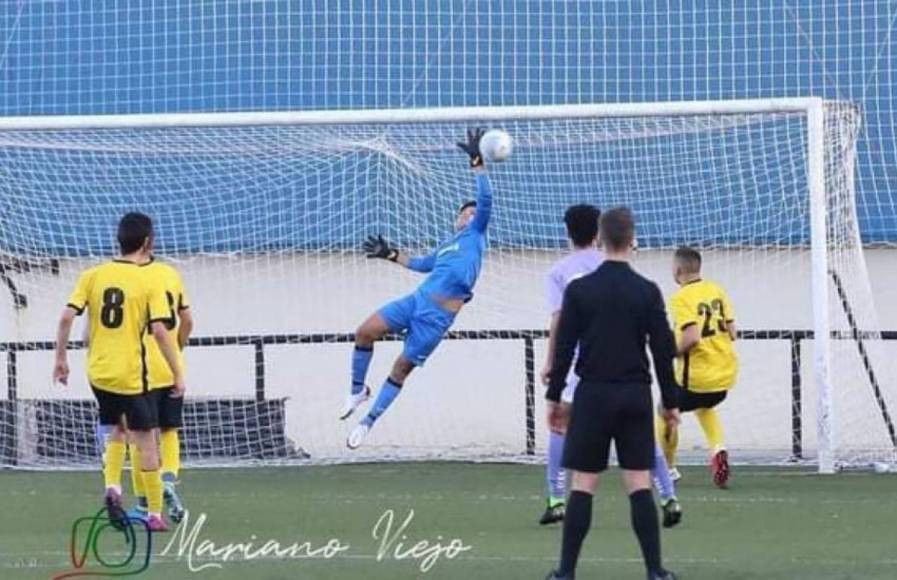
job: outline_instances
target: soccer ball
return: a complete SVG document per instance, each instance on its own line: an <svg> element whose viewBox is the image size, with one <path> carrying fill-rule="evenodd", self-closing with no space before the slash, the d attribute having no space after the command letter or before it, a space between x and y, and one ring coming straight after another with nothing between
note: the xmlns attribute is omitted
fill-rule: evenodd
<svg viewBox="0 0 897 580"><path fill-rule="evenodd" d="M491 129L484 134L480 142L480 149L486 161L493 162L500 162L504 161L510 157L512 150L512 138L508 133L500 129Z"/></svg>

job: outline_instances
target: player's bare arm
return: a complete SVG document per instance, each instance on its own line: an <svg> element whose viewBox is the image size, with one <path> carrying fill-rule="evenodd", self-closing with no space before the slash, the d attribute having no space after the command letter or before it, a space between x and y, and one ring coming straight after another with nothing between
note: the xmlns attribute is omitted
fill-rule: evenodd
<svg viewBox="0 0 897 580"><path fill-rule="evenodd" d="M194 328L194 320L190 309L184 308L179 313L178 342L179 348L183 350L186 347L190 337Z"/></svg>
<svg viewBox="0 0 897 580"><path fill-rule="evenodd" d="M575 349L583 333L582 322L577 301L577 294L569 289L565 293L562 307L558 317L557 332L553 333L556 342L554 355L551 360L552 369L549 375L549 385L546 393L547 417L548 426L551 431L557 433L564 433L569 420L570 406L561 402L561 393L566 383L566 378L573 361Z"/></svg>
<svg viewBox="0 0 897 580"><path fill-rule="evenodd" d="M72 327L75 319L78 313L74 308L67 306L61 315L57 330L53 376L54 381L67 386L70 372L67 360L67 350Z"/></svg>
<svg viewBox="0 0 897 580"><path fill-rule="evenodd" d="M548 424L550 431L560 434L566 433L570 418L572 408L571 404L564 402L558 402L546 401Z"/></svg>
<svg viewBox="0 0 897 580"><path fill-rule="evenodd" d="M556 337L560 316L559 312L556 312L551 315L549 326L549 332L546 358L543 368L540 373L542 383L547 386L549 382L555 350Z"/></svg>
<svg viewBox="0 0 897 580"><path fill-rule="evenodd" d="M697 324L691 324L682 330L681 337L677 346L677 356L682 356L686 354L696 346L701 340L700 330Z"/></svg>
<svg viewBox="0 0 897 580"><path fill-rule="evenodd" d="M733 342L737 340L737 330L735 321L726 321L726 328L730 338Z"/></svg>

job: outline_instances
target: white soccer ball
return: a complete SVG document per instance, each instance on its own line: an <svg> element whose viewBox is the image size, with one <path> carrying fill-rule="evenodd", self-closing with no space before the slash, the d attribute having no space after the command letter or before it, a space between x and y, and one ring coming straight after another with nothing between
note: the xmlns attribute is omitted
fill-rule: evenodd
<svg viewBox="0 0 897 580"><path fill-rule="evenodd" d="M501 162L506 160L511 156L513 141L510 135L506 132L500 129L491 129L484 134L480 142L480 149L486 161L493 162Z"/></svg>

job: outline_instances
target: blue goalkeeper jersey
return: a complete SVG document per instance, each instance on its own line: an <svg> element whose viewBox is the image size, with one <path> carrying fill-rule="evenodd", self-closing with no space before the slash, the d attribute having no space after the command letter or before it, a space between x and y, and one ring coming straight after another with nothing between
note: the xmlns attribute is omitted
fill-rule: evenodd
<svg viewBox="0 0 897 580"><path fill-rule="evenodd" d="M409 268L415 271L430 274L418 288L418 292L435 299L462 299L466 301L473 297L473 289L479 276L486 247L486 233L492 209L492 190L487 174L481 173L476 175L477 201L475 216L467 226L442 243L429 255L410 259Z"/></svg>

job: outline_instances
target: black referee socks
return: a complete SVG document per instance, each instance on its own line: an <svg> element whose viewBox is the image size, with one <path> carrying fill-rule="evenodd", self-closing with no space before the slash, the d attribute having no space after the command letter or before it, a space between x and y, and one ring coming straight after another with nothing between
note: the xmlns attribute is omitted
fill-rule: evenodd
<svg viewBox="0 0 897 580"><path fill-rule="evenodd" d="M648 572L657 572L661 570L661 553L659 528L657 512L652 493L648 488L634 492L629 496L631 505L631 523L639 542Z"/></svg>
<svg viewBox="0 0 897 580"><path fill-rule="evenodd" d="M560 567L557 574L562 577L573 577L579 556L582 544L590 528L592 516L593 495L579 491L573 491L568 499L563 527L563 534Z"/></svg>

